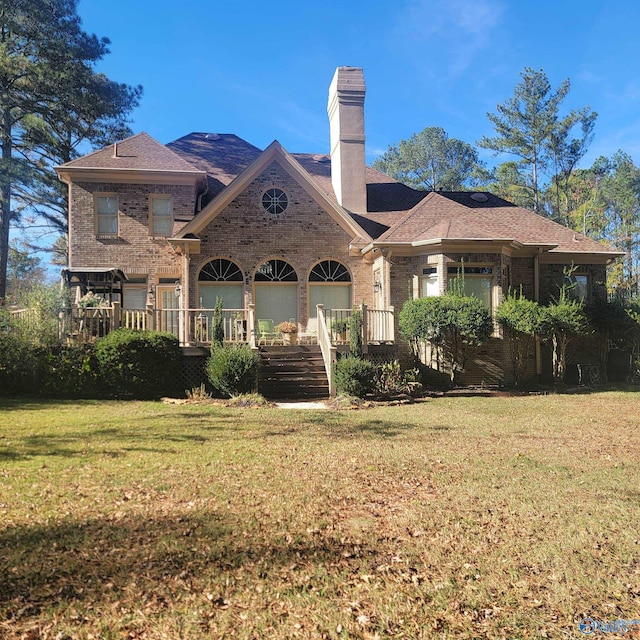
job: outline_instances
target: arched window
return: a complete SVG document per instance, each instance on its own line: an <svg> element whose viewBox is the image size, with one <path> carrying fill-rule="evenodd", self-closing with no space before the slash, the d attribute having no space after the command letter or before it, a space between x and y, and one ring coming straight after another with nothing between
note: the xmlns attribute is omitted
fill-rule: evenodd
<svg viewBox="0 0 640 640"><path fill-rule="evenodd" d="M351 276L346 266L340 262L328 259L317 263L311 270L309 276L309 318L315 318L317 312L316 305L321 303L328 309L349 309L351 305Z"/></svg>
<svg viewBox="0 0 640 640"><path fill-rule="evenodd" d="M198 277L198 282L209 282L213 281L222 282L242 282L243 278L242 273L237 265L228 259L220 258L216 258L205 264L200 270Z"/></svg>
<svg viewBox="0 0 640 640"><path fill-rule="evenodd" d="M198 274L198 301L201 308L209 309L214 308L217 299L222 299L223 307L227 309L243 309L243 298L242 291L243 275L237 264L225 258L215 258L203 265Z"/></svg>
<svg viewBox="0 0 640 640"><path fill-rule="evenodd" d="M288 263L282 260L276 259L272 259L265 262L256 270L255 279L256 282L297 282L298 278L295 269Z"/></svg>
<svg viewBox="0 0 640 640"><path fill-rule="evenodd" d="M298 279L296 271L288 262L278 259L271 259L260 265L254 275L255 289L255 311L257 319L266 319L273 320L274 326L284 320L290 320L297 321L297 285Z"/></svg>
<svg viewBox="0 0 640 640"><path fill-rule="evenodd" d="M312 282L351 282L351 277L348 270L342 263L332 260L326 260L316 264L310 272L309 281Z"/></svg>

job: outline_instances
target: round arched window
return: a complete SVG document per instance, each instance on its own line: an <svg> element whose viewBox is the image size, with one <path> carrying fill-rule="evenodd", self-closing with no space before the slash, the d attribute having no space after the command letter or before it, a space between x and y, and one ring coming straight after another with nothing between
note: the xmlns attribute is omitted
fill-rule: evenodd
<svg viewBox="0 0 640 640"><path fill-rule="evenodd" d="M285 261L277 259L273 259L263 263L256 271L255 278L255 282L297 282L298 278L295 270L290 264Z"/></svg>
<svg viewBox="0 0 640 640"><path fill-rule="evenodd" d="M200 308L213 309L221 299L225 309L242 309L244 305L243 300L243 275L237 264L225 258L215 258L203 265L198 274L198 301Z"/></svg>
<svg viewBox="0 0 640 640"><path fill-rule="evenodd" d="M276 188L271 188L266 190L262 196L262 206L267 213L277 216L281 215L288 208L288 198L286 194L283 190Z"/></svg>
<svg viewBox="0 0 640 640"><path fill-rule="evenodd" d="M308 288L309 300L309 318L315 318L316 314L317 304L323 304L325 309L342 310L347 310L351 308L351 276L345 265L335 260L325 260L314 265L309 274L309 284Z"/></svg>
<svg viewBox="0 0 640 640"><path fill-rule="evenodd" d="M351 277L347 269L342 263L332 260L325 260L315 265L311 271L309 277L309 282L351 282Z"/></svg>
<svg viewBox="0 0 640 640"><path fill-rule="evenodd" d="M217 258L210 261L203 266L200 271L198 277L198 282L210 282L214 281L219 282L241 282L243 279L242 273L237 265L233 262L227 259L221 258Z"/></svg>

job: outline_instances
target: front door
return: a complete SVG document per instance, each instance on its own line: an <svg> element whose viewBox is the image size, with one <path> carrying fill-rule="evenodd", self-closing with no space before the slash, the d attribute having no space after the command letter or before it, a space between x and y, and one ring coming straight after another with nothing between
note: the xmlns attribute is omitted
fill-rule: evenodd
<svg viewBox="0 0 640 640"><path fill-rule="evenodd" d="M179 337L179 297L176 296L176 289L174 285L157 285L156 295L158 303L158 330L167 332Z"/></svg>

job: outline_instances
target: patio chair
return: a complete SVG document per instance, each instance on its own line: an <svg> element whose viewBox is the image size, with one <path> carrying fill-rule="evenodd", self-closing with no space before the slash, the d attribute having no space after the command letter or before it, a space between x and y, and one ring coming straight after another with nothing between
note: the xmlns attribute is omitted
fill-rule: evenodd
<svg viewBox="0 0 640 640"><path fill-rule="evenodd" d="M279 337L279 333L274 331L274 324L272 319L257 319L258 327L258 335L259 333L258 345L266 345L268 344L273 345Z"/></svg>

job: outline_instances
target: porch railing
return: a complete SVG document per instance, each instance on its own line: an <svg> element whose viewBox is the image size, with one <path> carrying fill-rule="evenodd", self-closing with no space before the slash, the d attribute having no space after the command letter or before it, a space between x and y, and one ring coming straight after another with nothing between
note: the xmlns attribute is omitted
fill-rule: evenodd
<svg viewBox="0 0 640 640"><path fill-rule="evenodd" d="M122 309L117 302L109 306L99 307L71 307L59 315L59 333L61 338L68 338L78 342L92 342L118 328L128 328L136 330L158 330L174 334L183 345L209 344L213 341L214 323L214 309ZM222 309L222 323L225 342L252 342L255 322L252 317L253 305L248 309ZM27 319L28 315L25 313L20 316Z"/></svg>
<svg viewBox="0 0 640 640"><path fill-rule="evenodd" d="M155 309L151 307L144 309L122 309L118 303L102 307L72 307L59 315L59 332L62 339L68 338L77 342L91 342L120 327L142 330L159 330L174 334L182 345L210 345L214 338L214 309ZM254 305L250 304L247 309L222 309L222 324L225 342L256 344L256 326ZM369 309L364 303L361 307L363 315L363 347L366 353L367 345L378 343L393 343L395 327L393 308L387 310ZM326 309L322 306L322 316L328 344L335 347L349 344L351 309ZM21 310L19 314L26 320L30 310ZM321 342L321 331L318 325L318 342Z"/></svg>
<svg viewBox="0 0 640 640"><path fill-rule="evenodd" d="M323 304L317 304L318 341L323 357L329 388L329 395L332 397L336 395L335 371L337 360L337 352L335 344L332 341Z"/></svg>
<svg viewBox="0 0 640 640"><path fill-rule="evenodd" d="M362 312L363 332L363 345L382 343L393 343L395 339L395 319L393 306L386 310L380 309L370 309L364 302L360 308ZM350 344L350 320L352 313L352 309L327 309L325 313L327 321L327 327L333 344L338 345Z"/></svg>

